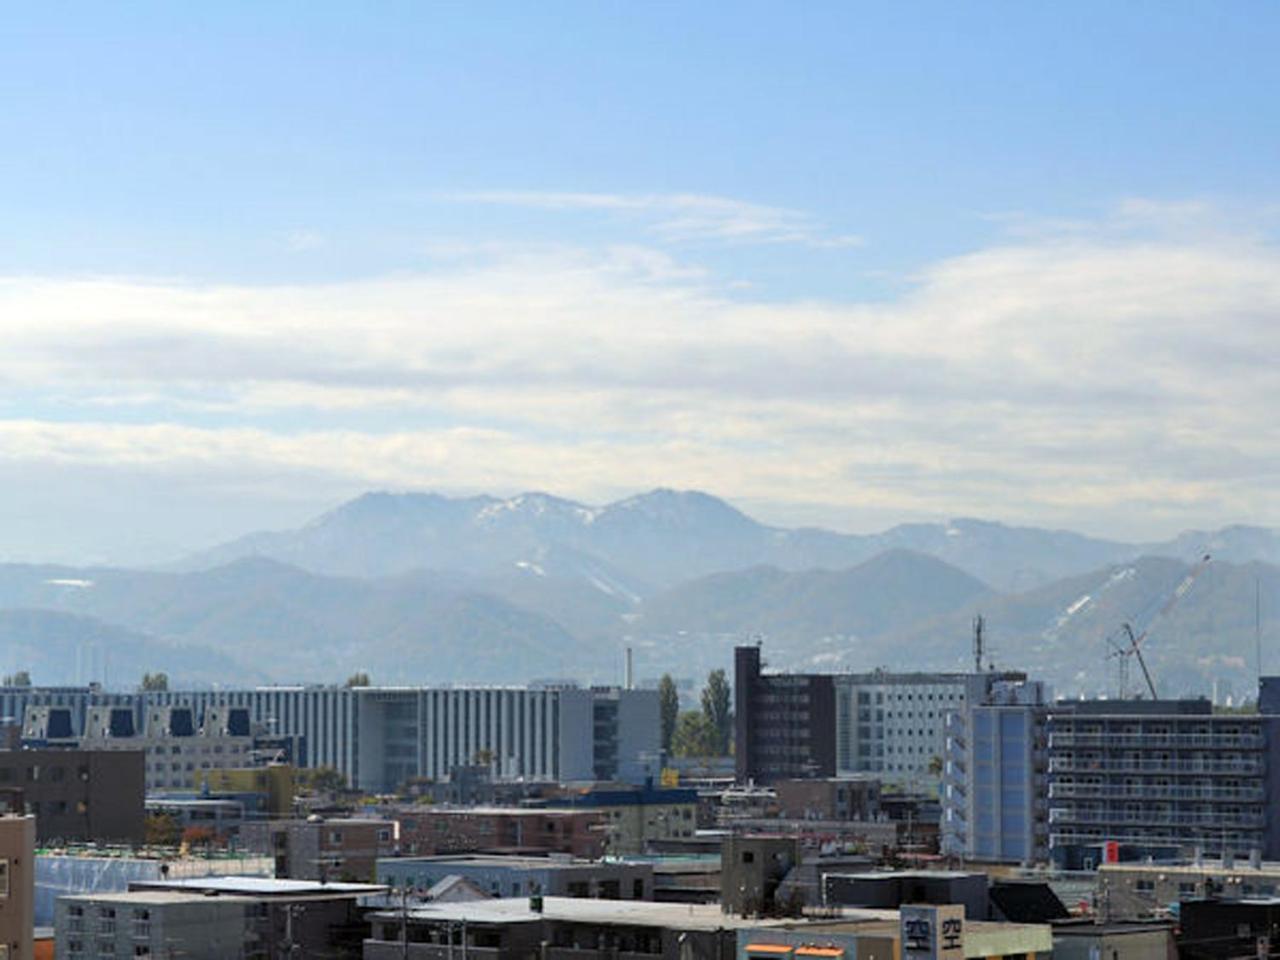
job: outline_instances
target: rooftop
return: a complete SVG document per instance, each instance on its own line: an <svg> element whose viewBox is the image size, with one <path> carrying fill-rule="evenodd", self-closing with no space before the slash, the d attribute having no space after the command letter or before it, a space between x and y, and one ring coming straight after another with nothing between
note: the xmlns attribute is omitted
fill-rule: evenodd
<svg viewBox="0 0 1280 960"><path fill-rule="evenodd" d="M135 881L134 888L139 891L149 890L187 891L260 897L318 896L331 897L355 897L382 894L388 891L387 886L374 884L330 882L238 876L215 876L211 877L171 879L162 881Z"/></svg>
<svg viewBox="0 0 1280 960"><path fill-rule="evenodd" d="M138 889L126 891L89 892L59 896L58 899L99 904L104 903L117 904L121 906L157 906L173 904L220 902L243 903L247 904L255 902L254 897L234 895L211 897L203 893L163 889Z"/></svg>
<svg viewBox="0 0 1280 960"><path fill-rule="evenodd" d="M549 870L617 865L623 865L622 861L602 861L571 858L567 856L514 856L478 853L449 855L387 857L378 859L379 866L399 863L430 866L442 866L481 869Z"/></svg>
<svg viewBox="0 0 1280 960"><path fill-rule="evenodd" d="M542 912L531 911L529 898L511 898L453 903L429 903L410 908L410 917L421 922L459 922L495 925L535 922L543 919L609 925L656 927L689 930L746 929L765 927L793 928L828 927L834 922L850 924L898 922L898 911L872 910L845 910L837 920L827 917L819 919L797 918L772 919L724 914L718 904L689 904L628 900L611 900L544 896ZM400 911L388 911L379 915L386 919L398 918Z"/></svg>
<svg viewBox="0 0 1280 960"><path fill-rule="evenodd" d="M1198 863L1190 861L1184 862L1175 862L1163 861L1115 862L1099 864L1098 869L1102 871L1132 871L1148 873L1169 873L1202 875L1210 873L1217 874L1231 873L1280 874L1280 861L1263 861L1257 867L1250 865L1247 859L1238 859L1231 865L1226 865L1220 860L1204 860Z"/></svg>

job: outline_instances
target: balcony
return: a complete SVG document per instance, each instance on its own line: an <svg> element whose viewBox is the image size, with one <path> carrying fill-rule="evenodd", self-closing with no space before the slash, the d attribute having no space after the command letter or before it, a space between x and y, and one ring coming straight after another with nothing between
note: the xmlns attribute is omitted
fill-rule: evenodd
<svg viewBox="0 0 1280 960"><path fill-rule="evenodd" d="M1187 774L1223 774L1260 775L1263 771L1262 761L1257 758L1246 760L1194 760L1176 759L1162 760L1150 758L1136 759L1125 759L1110 757L1103 759L1057 755L1049 758L1049 772L1117 772Z"/></svg>
<svg viewBox="0 0 1280 960"><path fill-rule="evenodd" d="M1094 734L1063 732L1050 734L1050 744L1053 749L1072 748L1138 748L1146 750L1166 748L1171 749L1258 750L1264 747L1264 738L1255 734L1170 734L1166 735L1150 734Z"/></svg>
<svg viewBox="0 0 1280 960"><path fill-rule="evenodd" d="M1109 784L1087 784L1054 782L1049 785L1049 798L1114 799L1150 800L1165 798L1172 799L1252 803L1261 803L1265 798L1265 791L1261 786L1239 787L1195 786L1143 784L1137 785Z"/></svg>
<svg viewBox="0 0 1280 960"><path fill-rule="evenodd" d="M1163 815L1150 810L1137 813L1118 811L1079 811L1071 807L1051 807L1049 811L1049 824L1141 825L1161 826L1260 829L1265 826L1265 817L1260 813L1179 813Z"/></svg>

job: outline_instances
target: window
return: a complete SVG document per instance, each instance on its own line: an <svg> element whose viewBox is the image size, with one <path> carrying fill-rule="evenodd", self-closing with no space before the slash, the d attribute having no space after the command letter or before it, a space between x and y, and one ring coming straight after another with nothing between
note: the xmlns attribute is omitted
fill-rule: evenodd
<svg viewBox="0 0 1280 960"><path fill-rule="evenodd" d="M1138 879L1135 884L1135 890L1141 894L1150 894L1154 893L1154 881L1147 879Z"/></svg>

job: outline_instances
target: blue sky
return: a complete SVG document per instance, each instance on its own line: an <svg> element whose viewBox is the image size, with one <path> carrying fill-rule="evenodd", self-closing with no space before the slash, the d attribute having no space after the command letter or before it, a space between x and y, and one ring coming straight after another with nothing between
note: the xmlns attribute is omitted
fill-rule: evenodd
<svg viewBox="0 0 1280 960"><path fill-rule="evenodd" d="M1234 521L1280 523L1266 493L1277 471L1271 428L1240 413L1273 403L1276 381L1257 361L1273 349L1280 172L1275 4L222 4L50 4L10 10L0 40L0 212L0 427L11 556L149 558L261 526L289 523L366 486L515 492L528 486L597 501L652 483L710 488L770 520L860 529L961 513L1138 536ZM112 523L94 506L105 475L123 514L144 518ZM69 508L53 530L40 515L52 488ZM172 508L163 522L144 519L160 495ZM1067 377L1054 361L1089 366Z"/></svg>

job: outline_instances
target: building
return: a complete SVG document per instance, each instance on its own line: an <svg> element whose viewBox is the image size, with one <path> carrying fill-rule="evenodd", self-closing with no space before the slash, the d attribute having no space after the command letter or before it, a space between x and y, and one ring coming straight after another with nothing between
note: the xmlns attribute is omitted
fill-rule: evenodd
<svg viewBox="0 0 1280 960"><path fill-rule="evenodd" d="M175 844L209 844L220 846L233 843L243 825L252 816L243 801L237 799L160 794L146 799L145 807L148 818L159 817L168 819L177 829ZM158 839L159 830L152 834L153 841Z"/></svg>
<svg viewBox="0 0 1280 960"><path fill-rule="evenodd" d="M304 820L272 820L245 823L240 830L241 845L246 851L273 857L276 877L302 880L371 881L375 875L378 858L391 856L399 851L399 827L395 820L366 818L325 818L315 815Z"/></svg>
<svg viewBox="0 0 1280 960"><path fill-rule="evenodd" d="M0 790L36 818L37 839L42 843L91 841L111 843L142 844L145 838L144 787L144 755L137 750L119 752L73 749L0 749Z"/></svg>
<svg viewBox="0 0 1280 960"><path fill-rule="evenodd" d="M77 743L82 736L111 750L148 746L148 789L191 789L200 770L244 767L276 759L285 747L297 766L334 767L356 788L371 792L390 792L417 778L443 778L458 766L484 762L498 779L593 780L598 776L638 783L658 773L660 727L657 691L609 687L581 688L569 684L527 687L268 687L244 690L104 692L99 688L5 688L0 691L0 710L32 721L23 737L33 742Z"/></svg>
<svg viewBox="0 0 1280 960"><path fill-rule="evenodd" d="M602 956L662 960L701 958L725 960L891 960L911 955L903 948L903 931L915 938L922 924L942 916L945 908L919 907L915 911L854 911L821 917L772 919L724 914L714 905L542 897L425 904L372 914L373 935L366 945L365 960L446 960L463 955L494 960L525 960L533 955L551 960L593 960ZM1049 926L962 922L955 934L962 944L962 957L1008 957L1047 960L1053 945Z"/></svg>
<svg viewBox="0 0 1280 960"><path fill-rule="evenodd" d="M693 837L697 828L698 796L696 790L681 788L655 788L648 786L639 789L608 790L591 790L547 800L547 808L597 812L601 815L605 855L622 856L646 853L652 843Z"/></svg>
<svg viewBox="0 0 1280 960"><path fill-rule="evenodd" d="M1192 900L1182 903L1179 917L1178 956L1187 960L1218 960L1226 958L1272 957L1280 943L1280 900L1274 896L1244 900L1222 900L1212 899Z"/></svg>
<svg viewBox="0 0 1280 960"><path fill-rule="evenodd" d="M871 821L880 817L881 783L876 777L867 774L834 778L787 780L776 781L774 785L779 816L791 819L837 821Z"/></svg>
<svg viewBox="0 0 1280 960"><path fill-rule="evenodd" d="M53 925L57 898L69 894L123 892L138 882L230 876L272 877L274 865L270 858L222 852L216 854L180 853L171 848L139 849L100 846L95 844L38 852L35 857L35 922L39 925Z"/></svg>
<svg viewBox="0 0 1280 960"><path fill-rule="evenodd" d="M942 799L941 849L944 854L988 862L1040 863L1048 859L1048 763L1047 744L1048 692L1043 682L998 680L977 699L967 699L948 715Z"/></svg>
<svg viewBox="0 0 1280 960"><path fill-rule="evenodd" d="M779 890L790 872L801 860L799 842L794 837L732 834L723 838L721 850L721 908L726 913L740 915L773 915L779 913L793 913L800 904L779 903Z"/></svg>
<svg viewBox="0 0 1280 960"><path fill-rule="evenodd" d="M947 715L963 708L966 703L984 701L994 684L1025 681L1025 674L1016 672L937 673L876 671L857 674L770 674L762 672L761 649L757 646L735 649L735 745L736 771L739 782L771 783L781 779L873 774L888 784L918 791L931 791L940 783L946 749Z"/></svg>
<svg viewBox="0 0 1280 960"><path fill-rule="evenodd" d="M127 892L93 893L59 898L55 918L58 960L89 958L186 957L195 960L221 960L228 957L261 957L318 956L359 959L368 927L363 920L362 903L385 893L385 888L363 884L320 883L240 877L196 881L173 880L136 886Z"/></svg>
<svg viewBox="0 0 1280 960"><path fill-rule="evenodd" d="M287 764L271 764L264 766L200 770L196 779L196 787L202 793L214 796L251 797L261 798L250 806L253 812L276 817L284 817L293 814L296 786L294 766Z"/></svg>
<svg viewBox="0 0 1280 960"><path fill-rule="evenodd" d="M1164 960L1178 955L1172 921L1126 922L1100 922L1089 918L1052 923L1054 960ZM1214 957L1223 956L1215 952Z"/></svg>
<svg viewBox="0 0 1280 960"><path fill-rule="evenodd" d="M605 855L607 843L605 811L598 809L562 809L495 807L420 807L396 808L389 813L400 823L400 851L407 856L434 856L453 853L562 854L585 859L595 859Z"/></svg>
<svg viewBox="0 0 1280 960"><path fill-rule="evenodd" d="M7 814L0 817L0 956L18 958L31 958L33 950L33 934L35 925L34 904L34 855L36 836L35 818L29 815Z"/></svg>
<svg viewBox="0 0 1280 960"><path fill-rule="evenodd" d="M80 960L87 957L110 958L164 957L174 955L204 960L236 956L266 956L259 951L259 935L254 926L253 899L233 896L207 897L197 892L156 891L107 893L60 897L55 918L55 956L61 960Z"/></svg>
<svg viewBox="0 0 1280 960"><path fill-rule="evenodd" d="M247 708L210 707L200 712L188 706L147 706L142 725L138 727L135 706L87 706L82 724L78 726L71 706L29 706L23 720L23 743L30 746L76 748L98 752L122 751L143 753L146 792L193 790L201 773L213 769L243 766L250 762L254 747Z"/></svg>
<svg viewBox="0 0 1280 960"><path fill-rule="evenodd" d="M1136 856L1164 857L1170 849L1230 858L1280 859L1280 806L1267 802L1280 785L1280 714L1215 715L1208 700L1146 701L1061 701L1050 710L1048 722L1048 802L1050 851L1055 864L1083 867L1099 845L1128 848ZM1280 678L1262 678L1263 710L1273 707Z"/></svg>
<svg viewBox="0 0 1280 960"><path fill-rule="evenodd" d="M735 669L734 692L735 773L739 782L771 783L776 780L803 777L833 777L836 773L835 688L832 676L817 674L764 674L759 645L735 648Z"/></svg>
<svg viewBox="0 0 1280 960"><path fill-rule="evenodd" d="M886 783L929 792L939 784L946 754L948 715L964 709L967 704L985 702L995 684L1016 684L1027 680L1024 673L991 671L964 673L891 672L879 670L868 673L839 675L834 678L836 701L835 737L836 743L836 766L840 773L874 773Z"/></svg>
<svg viewBox="0 0 1280 960"><path fill-rule="evenodd" d="M451 876L462 877L492 897L552 896L556 897L648 900L653 898L653 868L651 864L616 861L587 861L558 857L531 857L472 855L460 856L387 858L378 861L377 881L399 891L408 888L425 891Z"/></svg>
<svg viewBox="0 0 1280 960"><path fill-rule="evenodd" d="M904 904L962 905L967 920L986 920L990 915L989 880L986 874L954 871L875 871L856 873L826 872L822 879L822 904L877 909L898 909Z"/></svg>
<svg viewBox="0 0 1280 960"><path fill-rule="evenodd" d="M1102 862L1097 869L1094 899L1099 911L1110 917L1124 919L1150 916L1182 901L1208 898L1228 900L1280 896L1280 863L1259 860L1235 862L1229 859L1174 862Z"/></svg>

